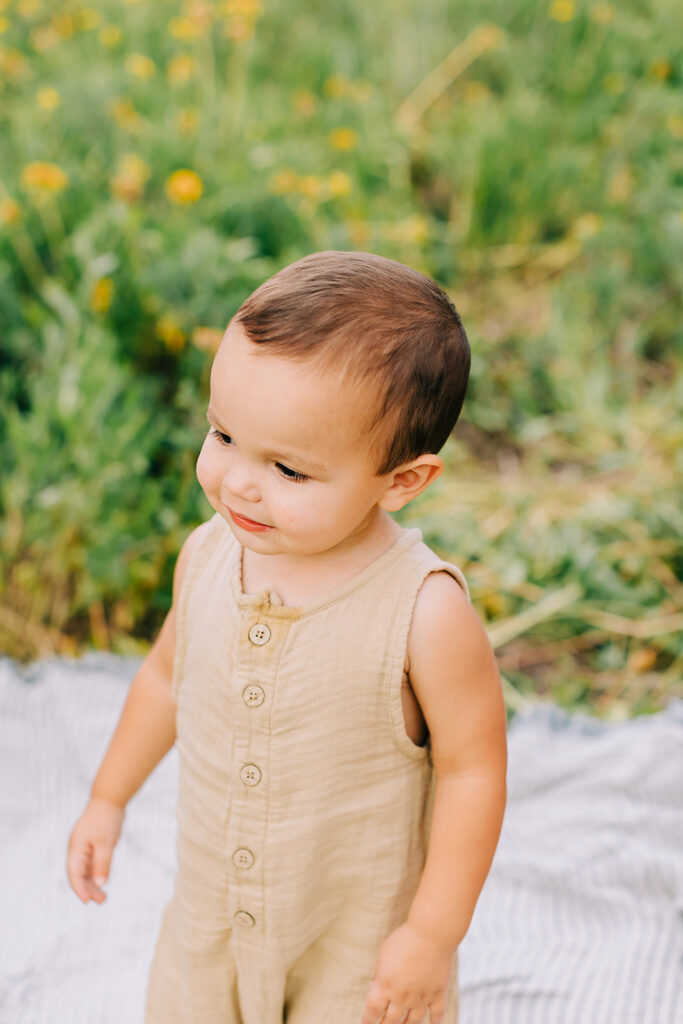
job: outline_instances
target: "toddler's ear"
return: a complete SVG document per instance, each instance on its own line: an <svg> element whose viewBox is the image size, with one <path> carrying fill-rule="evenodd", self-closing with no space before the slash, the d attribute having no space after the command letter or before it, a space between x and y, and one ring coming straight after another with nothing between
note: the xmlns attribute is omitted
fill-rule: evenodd
<svg viewBox="0 0 683 1024"><path fill-rule="evenodd" d="M402 508L423 491L440 475L444 468L444 462L440 456L431 453L422 455L414 460L399 467L387 475L387 488L378 503L380 507L388 511L396 511Z"/></svg>

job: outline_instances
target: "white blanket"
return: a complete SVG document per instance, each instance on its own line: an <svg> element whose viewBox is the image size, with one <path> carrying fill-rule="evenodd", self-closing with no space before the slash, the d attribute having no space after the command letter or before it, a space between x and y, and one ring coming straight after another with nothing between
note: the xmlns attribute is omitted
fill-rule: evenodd
<svg viewBox="0 0 683 1024"><path fill-rule="evenodd" d="M461 1024L683 1024L683 701L672 701L667 711L610 727L543 707L517 717L510 730L509 805L498 851L468 934L460 950ZM175 808L178 761L173 749L130 803L112 866L106 903L82 905L66 883L66 843L113 731L137 662L92 654L81 660L47 659L24 669L0 659L0 1024L135 1024L142 1021L146 980L162 911L171 891L175 862Z"/></svg>

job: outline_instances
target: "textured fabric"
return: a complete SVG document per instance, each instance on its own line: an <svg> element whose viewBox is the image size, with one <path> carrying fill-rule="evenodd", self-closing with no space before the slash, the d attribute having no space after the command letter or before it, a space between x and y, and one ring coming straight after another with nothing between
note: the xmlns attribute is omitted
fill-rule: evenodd
<svg viewBox="0 0 683 1024"><path fill-rule="evenodd" d="M461 1024L683 1024L683 701L671 701L668 710L613 725L559 712L551 706L534 707L514 718L509 731L509 798L499 846L458 960ZM147 978L162 911L174 887L178 753L174 747L128 804L123 832L114 853L106 903L82 905L68 886L65 869L67 839L114 730L139 660L92 652L80 659L48 658L25 666L0 658L0 1024L142 1024Z"/></svg>
<svg viewBox="0 0 683 1024"><path fill-rule="evenodd" d="M147 1024L334 1024L359 1024L381 942L406 919L424 864L433 796L433 773L429 745L419 747L405 734L401 689L410 621L419 588L429 572L447 570L468 593L461 570L440 560L423 542L420 530L406 530L390 548L351 580L306 605L290 607L266 587L249 596L241 590L241 548L225 521L216 514L192 555L179 599L173 691L177 702L177 745L180 756L178 813L178 872L173 896L164 916L149 983ZM446 1024L458 1020L455 957L447 1001Z"/></svg>
<svg viewBox="0 0 683 1024"><path fill-rule="evenodd" d="M511 730L509 806L493 869L482 892L469 933L461 947L461 961L465 963L462 1024L683 1024L683 701L672 702L669 712L644 716L613 726L578 715L572 717L551 705L528 711Z"/></svg>

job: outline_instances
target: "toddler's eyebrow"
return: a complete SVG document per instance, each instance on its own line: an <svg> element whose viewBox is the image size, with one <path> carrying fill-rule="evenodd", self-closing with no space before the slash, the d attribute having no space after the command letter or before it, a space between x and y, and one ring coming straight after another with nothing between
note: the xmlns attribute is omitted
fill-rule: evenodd
<svg viewBox="0 0 683 1024"><path fill-rule="evenodd" d="M327 472L327 468L323 465L310 459L306 456L293 453L283 452L267 452L266 454L275 461L283 462L288 465L290 461L299 469L313 476L323 477ZM229 434L229 431L225 431L222 427L210 406L207 410L206 417L210 424L217 426L224 434Z"/></svg>

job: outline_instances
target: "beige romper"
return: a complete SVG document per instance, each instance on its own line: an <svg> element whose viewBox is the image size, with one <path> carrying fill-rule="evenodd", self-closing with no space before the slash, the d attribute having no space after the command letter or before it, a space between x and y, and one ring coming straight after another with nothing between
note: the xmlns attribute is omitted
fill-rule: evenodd
<svg viewBox="0 0 683 1024"><path fill-rule="evenodd" d="M433 774L429 744L417 746L405 732L401 690L409 627L418 590L429 572L447 570L470 596L461 570L440 560L423 542L419 529L406 530L385 552L352 579L303 606L287 606L267 587L247 596L241 587L241 548L224 519L215 514L190 559L177 607L177 642L173 689L177 705L177 743L180 759L177 856L178 866L173 895L164 913L148 984L145 1024L360 1024L379 949L384 939L405 920L424 865L433 797ZM456 956L454 956L444 1024L457 1024Z"/></svg>

